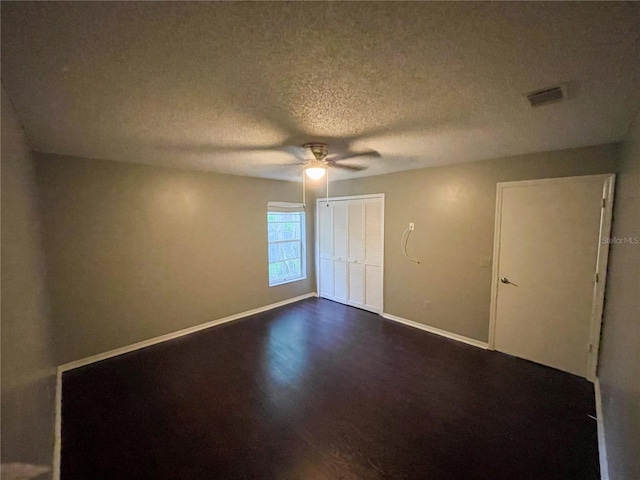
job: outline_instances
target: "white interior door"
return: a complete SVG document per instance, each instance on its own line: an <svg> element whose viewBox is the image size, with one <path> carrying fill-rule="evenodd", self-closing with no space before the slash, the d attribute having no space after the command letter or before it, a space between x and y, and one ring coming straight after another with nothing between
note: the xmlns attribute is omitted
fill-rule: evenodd
<svg viewBox="0 0 640 480"><path fill-rule="evenodd" d="M496 220L496 234L491 339L496 350L585 377L587 372L591 339L592 315L599 248L605 248L600 240L603 208L603 190L611 176L601 175L499 184Z"/></svg>

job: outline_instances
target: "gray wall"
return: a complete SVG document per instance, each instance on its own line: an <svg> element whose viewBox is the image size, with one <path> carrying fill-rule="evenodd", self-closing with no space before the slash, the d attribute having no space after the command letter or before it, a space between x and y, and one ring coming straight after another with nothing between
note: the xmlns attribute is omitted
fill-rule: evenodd
<svg viewBox="0 0 640 480"><path fill-rule="evenodd" d="M2 124L1 169L1 338L1 443L3 464L15 462L51 466L53 453L54 425L55 374L50 341L52 334L48 317L43 274L43 262L35 213L32 162L20 124L8 98L2 88L1 106Z"/></svg>
<svg viewBox="0 0 640 480"><path fill-rule="evenodd" d="M385 312L481 341L488 341L491 276L491 267L481 267L483 260L492 258L496 186L497 182L616 172L617 145L605 145L592 147L527 155L435 168L410 171L331 183L330 196L385 193ZM421 264L417 265L404 258L400 248L401 235L409 222L415 222L415 230L409 239L408 250L410 255L420 260Z"/></svg>
<svg viewBox="0 0 640 480"><path fill-rule="evenodd" d="M55 360L61 364L314 291L313 249L308 249L307 280L270 288L268 284L266 206L268 201L301 201L301 184L294 183L53 155L37 153L36 170L52 315L55 331ZM313 210L307 213L307 237L309 245L313 245Z"/></svg>
<svg viewBox="0 0 640 480"><path fill-rule="evenodd" d="M615 243L611 245L607 282L607 288L598 374L601 384L604 426L611 480L634 480L640 478L640 295L640 161L640 117L638 117L626 138L622 148L617 179L612 238L629 239L634 243Z"/></svg>

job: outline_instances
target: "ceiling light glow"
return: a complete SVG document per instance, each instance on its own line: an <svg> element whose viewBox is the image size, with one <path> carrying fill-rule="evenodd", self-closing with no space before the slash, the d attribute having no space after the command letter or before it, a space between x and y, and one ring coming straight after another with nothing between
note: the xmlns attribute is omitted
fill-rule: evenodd
<svg viewBox="0 0 640 480"><path fill-rule="evenodd" d="M310 179L317 180L321 178L325 175L326 171L327 170L323 167L312 167L304 169L306 174Z"/></svg>

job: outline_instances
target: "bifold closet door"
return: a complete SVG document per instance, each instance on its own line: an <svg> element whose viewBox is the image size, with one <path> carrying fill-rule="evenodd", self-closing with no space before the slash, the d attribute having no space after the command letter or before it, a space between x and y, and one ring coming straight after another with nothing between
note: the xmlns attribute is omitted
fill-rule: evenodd
<svg viewBox="0 0 640 480"><path fill-rule="evenodd" d="M317 207L318 223L318 269L319 293L322 297L382 314L383 301L383 198L377 197L348 199L331 200L328 207L326 201L318 201Z"/></svg>

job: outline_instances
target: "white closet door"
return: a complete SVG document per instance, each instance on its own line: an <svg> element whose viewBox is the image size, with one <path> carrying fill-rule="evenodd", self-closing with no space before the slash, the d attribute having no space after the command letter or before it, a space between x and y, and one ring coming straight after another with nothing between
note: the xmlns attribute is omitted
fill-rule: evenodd
<svg viewBox="0 0 640 480"><path fill-rule="evenodd" d="M382 312L383 302L383 207L381 198L364 200L364 277L365 289L364 308L380 313Z"/></svg>
<svg viewBox="0 0 640 480"><path fill-rule="evenodd" d="M347 303L348 299L348 273L347 268L348 246L348 202L342 201L330 203L333 210L333 250L334 272L334 299L343 303Z"/></svg>
<svg viewBox="0 0 640 480"><path fill-rule="evenodd" d="M351 200L348 203L348 275L349 282L348 287L348 304L360 308L364 308L365 290L364 253L365 249L364 240L364 204L362 200Z"/></svg>
<svg viewBox="0 0 640 480"><path fill-rule="evenodd" d="M333 221L332 208L324 203L318 205L317 209L319 229L318 236L318 251L319 259L318 263L319 271L319 294L323 297L333 299L335 294L334 277L333 244Z"/></svg>
<svg viewBox="0 0 640 480"><path fill-rule="evenodd" d="M325 200L317 202L318 234L318 269L319 293L322 297L382 314L383 306L383 197L356 197L337 200L330 200L328 208Z"/></svg>

